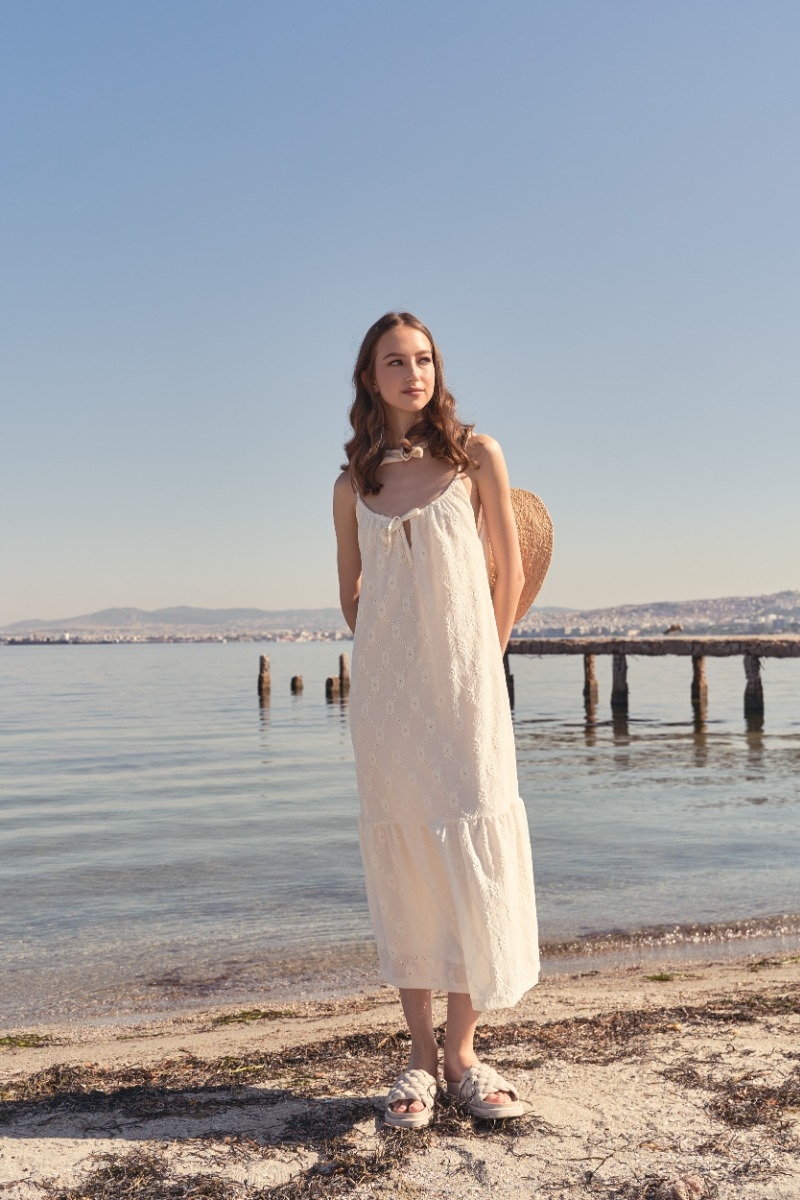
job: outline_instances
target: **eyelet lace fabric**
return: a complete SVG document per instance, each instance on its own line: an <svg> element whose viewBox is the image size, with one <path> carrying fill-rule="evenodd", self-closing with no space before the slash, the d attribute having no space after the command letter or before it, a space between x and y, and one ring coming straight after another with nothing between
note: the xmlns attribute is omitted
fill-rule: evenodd
<svg viewBox="0 0 800 1200"><path fill-rule="evenodd" d="M437 499L398 517L382 516L357 499L362 582L354 643L349 711L360 803L359 832L369 906L385 980L398 987L468 992L476 1010L510 1007L538 980L539 960L529 830L518 787L513 729L482 544L465 484L456 476Z"/></svg>

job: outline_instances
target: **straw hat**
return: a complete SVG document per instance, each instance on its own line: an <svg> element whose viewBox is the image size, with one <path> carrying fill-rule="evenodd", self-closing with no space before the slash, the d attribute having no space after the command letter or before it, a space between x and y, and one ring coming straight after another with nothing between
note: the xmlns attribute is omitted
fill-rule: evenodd
<svg viewBox="0 0 800 1200"><path fill-rule="evenodd" d="M514 621L515 625L526 614L541 588L552 557L553 543L553 523L547 508L537 495L523 489L511 488L511 501L516 521L525 579ZM494 590L497 574L490 546L487 540L490 588Z"/></svg>

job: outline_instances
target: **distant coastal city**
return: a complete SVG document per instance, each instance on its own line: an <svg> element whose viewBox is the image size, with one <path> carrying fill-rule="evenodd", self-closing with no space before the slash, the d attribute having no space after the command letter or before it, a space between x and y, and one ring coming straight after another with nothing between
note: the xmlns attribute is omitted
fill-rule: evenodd
<svg viewBox="0 0 800 1200"><path fill-rule="evenodd" d="M79 644L162 643L297 642L350 640L351 635L338 608L277 610L247 609L211 609L183 606L147 611L136 608L111 608L90 614L50 621L42 620L20 621L0 629L0 646L29 646ZM629 605L589 610L534 607L514 629L512 636L530 638L606 636L649 637L670 632L719 635L800 633L800 590L789 590L767 595Z"/></svg>

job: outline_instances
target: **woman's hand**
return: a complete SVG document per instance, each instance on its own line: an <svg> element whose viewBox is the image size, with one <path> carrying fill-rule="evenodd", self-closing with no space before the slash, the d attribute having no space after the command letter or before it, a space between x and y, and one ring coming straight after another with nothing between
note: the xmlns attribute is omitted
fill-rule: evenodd
<svg viewBox="0 0 800 1200"><path fill-rule="evenodd" d="M357 518L355 508L355 493L352 486L349 472L345 471L337 479L334 488L333 512L337 543L337 555L341 609L349 627L354 633L356 624L362 572L361 558L358 540Z"/></svg>
<svg viewBox="0 0 800 1200"><path fill-rule="evenodd" d="M493 595L493 605L501 651L505 651L513 626L517 606L524 584L524 574L515 519L511 503L509 478L504 457L499 443L487 435L474 435L467 448L478 463L479 469L470 471L470 478L477 489L497 574Z"/></svg>

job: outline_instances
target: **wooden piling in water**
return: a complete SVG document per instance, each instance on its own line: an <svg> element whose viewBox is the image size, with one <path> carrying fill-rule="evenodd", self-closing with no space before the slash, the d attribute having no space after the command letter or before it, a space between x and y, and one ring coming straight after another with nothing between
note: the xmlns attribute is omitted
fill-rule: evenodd
<svg viewBox="0 0 800 1200"><path fill-rule="evenodd" d="M292 694L299 694L303 692L303 680L302 676L296 676L291 677L290 689Z"/></svg>
<svg viewBox="0 0 800 1200"><path fill-rule="evenodd" d="M334 699L339 697L341 693L340 682L339 678L337 676L333 676L326 679L325 689L326 699Z"/></svg>
<svg viewBox="0 0 800 1200"><path fill-rule="evenodd" d="M259 697L263 698L269 695L271 690L271 684L270 663L269 656L260 656L258 684L258 693Z"/></svg>
<svg viewBox="0 0 800 1200"><path fill-rule="evenodd" d="M614 653L612 657L612 681L611 704L612 711L627 712L629 701L629 691L627 681L627 656L623 653Z"/></svg>
<svg viewBox="0 0 800 1200"><path fill-rule="evenodd" d="M749 717L753 716L759 717L764 715L764 704L763 689L760 671L760 657L755 654L745 654L743 659L746 678L746 684L744 696L744 716Z"/></svg>
<svg viewBox="0 0 800 1200"><path fill-rule="evenodd" d="M708 693L705 658L703 655L693 655L692 662L693 671L691 689L691 699L693 704L698 705L703 705L707 703Z"/></svg>
<svg viewBox="0 0 800 1200"><path fill-rule="evenodd" d="M347 653L342 653L339 657L339 687L342 694L349 692L350 686L350 680L349 661Z"/></svg>
<svg viewBox="0 0 800 1200"><path fill-rule="evenodd" d="M586 705L593 705L597 703L599 694L597 677L596 676L596 662L595 655L586 653L583 657L584 663L584 680L583 697Z"/></svg>

